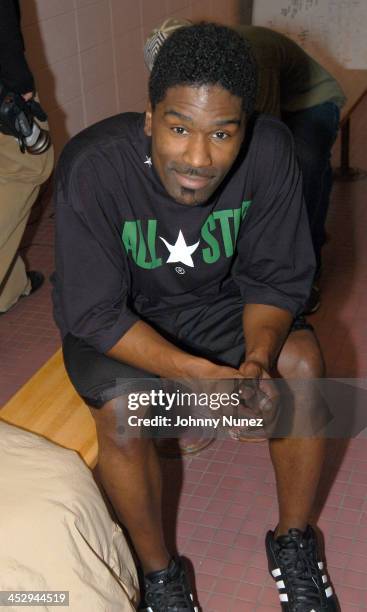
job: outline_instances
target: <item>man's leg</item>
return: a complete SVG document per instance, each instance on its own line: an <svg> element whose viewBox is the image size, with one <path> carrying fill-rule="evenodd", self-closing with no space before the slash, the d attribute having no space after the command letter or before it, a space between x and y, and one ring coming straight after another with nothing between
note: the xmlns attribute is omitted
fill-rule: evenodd
<svg viewBox="0 0 367 612"><path fill-rule="evenodd" d="M30 210L38 194L39 187L33 187L27 184L30 194L24 194L28 204L26 213L21 217L17 217L17 209L15 201L15 196L19 196L19 191L15 190L12 184L10 188L0 184L0 193L2 201L2 211L0 214L1 228L0 237L0 312L5 312L15 304L21 295L26 294L30 291L30 282L27 276L25 266L22 259L18 254L19 245L23 236L30 213ZM22 195L26 190L21 189Z"/></svg>
<svg viewBox="0 0 367 612"><path fill-rule="evenodd" d="M156 451L152 440L147 438L132 438L126 434L128 426L123 418L127 411L126 398L119 397L108 402L100 409L91 409L96 424L99 450L98 471L103 486L121 522L127 529L143 567L144 573L160 570L168 566L170 556L165 546L162 525L161 501L162 493L161 471Z"/></svg>
<svg viewBox="0 0 367 612"><path fill-rule="evenodd" d="M271 439L269 445L276 477L279 509L279 523L277 528L276 535L286 534L289 528L297 528L303 531L306 527L310 518L325 456L326 440L319 438L291 438ZM324 377L324 364L317 340L311 330L299 330L290 334L279 356L277 367L279 374L285 379L296 379L305 381ZM301 398L294 397L295 411L305 409L305 402L313 402L312 384L310 384L309 397L303 393Z"/></svg>
<svg viewBox="0 0 367 612"><path fill-rule="evenodd" d="M126 396L114 399L106 403L102 408L93 410L97 431L99 448L98 471L103 486L113 505L115 511L128 531L144 571L144 593L139 609L159 612L168 609L191 612L198 612L182 559L171 559L164 542L161 507L162 501L162 490L161 473L157 455L152 439L138 438L130 438L127 434L126 416L128 411Z"/></svg>
<svg viewBox="0 0 367 612"><path fill-rule="evenodd" d="M76 390L89 406L96 425L99 452L97 470L99 479L119 518L128 530L145 572L161 569L168 566L169 556L163 540L161 513L161 478L160 467L152 440L140 437L141 432L138 427L131 428L127 422L130 415L145 416L130 411L128 405L128 393L134 389L134 393L146 389L146 384L138 385L138 378L142 381L151 375L143 371L107 357L82 340L68 333L63 342L63 354L65 366L69 377ZM133 386L130 381L137 381Z"/></svg>
<svg viewBox="0 0 367 612"><path fill-rule="evenodd" d="M29 294L31 290L31 283L29 278L28 278L24 262L20 255L16 254L12 264L8 269L4 277L3 282L0 286L0 313L3 313L9 310L18 300L20 296ZM0 249L0 258L3 251L3 249ZM15 254L13 250L11 254Z"/></svg>
<svg viewBox="0 0 367 612"><path fill-rule="evenodd" d="M270 574L276 583L282 609L291 612L302 610L333 612L340 612L340 607L326 570L325 561L320 553L315 532L309 525L325 456L326 440L314 437L290 437L283 439L274 439L270 441L270 450L276 476L279 508L279 522L275 532L268 531L266 538L266 549ZM289 386L294 392L294 402L295 420L299 411L312 412L313 407L320 405L316 387L311 381L324 375L323 359L315 337L311 331L305 329L296 331L290 334L282 350L278 360L278 372L284 378L289 380ZM297 380L301 381L301 385L291 382Z"/></svg>
<svg viewBox="0 0 367 612"><path fill-rule="evenodd" d="M76 390L89 406L96 424L99 452L97 469L99 481L109 498L118 517L128 531L144 572L144 591L140 609L161 611L163 601L165 607L179 611L197 612L182 558L171 559L165 544L162 521L162 484L160 466L152 439L143 437L138 425L129 425L129 416L145 417L146 407L137 406L138 410L132 413L129 407L129 394L148 391L146 379L156 378L147 372L107 357L82 340L68 333L63 341L63 353L65 366L70 379Z"/></svg>

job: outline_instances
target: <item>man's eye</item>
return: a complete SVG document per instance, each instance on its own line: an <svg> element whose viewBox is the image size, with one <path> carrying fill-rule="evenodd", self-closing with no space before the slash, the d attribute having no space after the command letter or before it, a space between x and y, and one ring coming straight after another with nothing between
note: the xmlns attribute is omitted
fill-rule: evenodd
<svg viewBox="0 0 367 612"><path fill-rule="evenodd" d="M219 140L224 140L228 138L230 136L226 133L221 131L219 131L214 134L214 138L218 139Z"/></svg>
<svg viewBox="0 0 367 612"><path fill-rule="evenodd" d="M174 127L172 128L173 132L174 132L179 135L183 135L187 133L187 130L185 128L181 127Z"/></svg>

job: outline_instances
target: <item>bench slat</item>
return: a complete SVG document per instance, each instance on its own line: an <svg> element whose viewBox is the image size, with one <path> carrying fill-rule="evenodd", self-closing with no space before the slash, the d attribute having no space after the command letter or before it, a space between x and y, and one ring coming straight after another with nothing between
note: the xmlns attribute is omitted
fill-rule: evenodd
<svg viewBox="0 0 367 612"><path fill-rule="evenodd" d="M69 380L64 367L61 348L32 377L5 405L0 411L0 418L9 423L38 434L64 447L77 451L89 467L94 467L96 463L98 450L95 425L88 408L76 393Z"/></svg>

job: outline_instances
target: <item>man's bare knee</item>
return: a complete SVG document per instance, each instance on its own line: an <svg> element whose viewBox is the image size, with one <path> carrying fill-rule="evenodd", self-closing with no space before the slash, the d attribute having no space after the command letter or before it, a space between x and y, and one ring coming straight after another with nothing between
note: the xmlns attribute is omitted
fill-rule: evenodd
<svg viewBox="0 0 367 612"><path fill-rule="evenodd" d="M91 413L95 421L99 446L100 451L107 446L106 445L115 447L123 452L133 453L140 452L147 446L148 440L141 437L141 428L137 427L131 428L128 423L129 413L126 396L120 396L107 402L99 409L92 408Z"/></svg>
<svg viewBox="0 0 367 612"><path fill-rule="evenodd" d="M313 332L306 330L299 330L290 335L284 345L279 357L277 365L278 372L283 378L305 380L321 378L325 375L325 368L323 358L319 344Z"/></svg>

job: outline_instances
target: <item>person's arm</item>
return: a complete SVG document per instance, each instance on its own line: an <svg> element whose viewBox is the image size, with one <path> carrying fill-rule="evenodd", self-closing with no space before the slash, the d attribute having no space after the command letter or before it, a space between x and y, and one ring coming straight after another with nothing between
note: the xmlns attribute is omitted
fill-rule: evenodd
<svg viewBox="0 0 367 612"><path fill-rule="evenodd" d="M293 317L302 311L303 305L308 296L314 272L314 257L307 216L303 200L301 175L295 159L293 142L289 130L274 120L265 120L260 126L260 132L257 136L257 164L255 174L253 201L243 226L238 245L238 260L234 268L234 276L239 285L246 304L243 317L243 326L246 345L246 360L239 371L247 377L261 378L271 370L288 333Z"/></svg>
<svg viewBox="0 0 367 612"><path fill-rule="evenodd" d="M243 318L243 323L244 333L246 340L246 358L239 369L242 375L252 378L263 378L265 373L270 371L280 351L289 329L292 319L291 313L287 311L273 306L258 304L249 304L244 307Z"/></svg>
<svg viewBox="0 0 367 612"><path fill-rule="evenodd" d="M164 378L185 378L200 379L241 378L239 371L233 368L217 365L206 359L192 355L182 350L164 338L150 326L142 321L138 321L131 327L111 349L106 352L108 356L128 364Z"/></svg>

